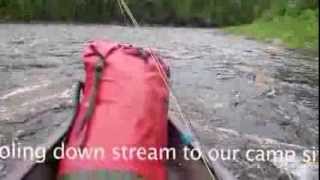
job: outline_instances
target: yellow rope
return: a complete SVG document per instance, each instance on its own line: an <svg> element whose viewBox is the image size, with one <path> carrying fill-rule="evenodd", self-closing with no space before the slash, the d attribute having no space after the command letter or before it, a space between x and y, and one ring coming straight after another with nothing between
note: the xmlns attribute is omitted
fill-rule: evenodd
<svg viewBox="0 0 320 180"><path fill-rule="evenodd" d="M170 95L174 101L175 104L177 108L178 112L181 117L181 118L185 123L190 132L194 135L197 141L196 140L197 143L195 144L196 148L200 149L202 155L201 157L205 165L209 172L212 179L212 180L216 180L217 179L215 175L212 171L209 164L210 160L208 158L203 152L204 152L203 149L193 128L190 120L186 119L181 107L179 104L177 99L173 92L173 91L169 84L168 85L166 74L157 59L152 52L151 48L148 48L152 57L152 59L154 59L157 65L157 68L160 74L163 81L168 89L169 89ZM123 8L129 17L134 27L140 27L139 23L137 22L129 8L124 0L118 0L120 8L122 9Z"/></svg>
<svg viewBox="0 0 320 180"><path fill-rule="evenodd" d="M123 8L129 17L131 21L134 25L135 27L139 27L139 25L135 18L134 17L131 11L124 0L118 0L119 3L120 1L119 5L121 5L120 8Z"/></svg>

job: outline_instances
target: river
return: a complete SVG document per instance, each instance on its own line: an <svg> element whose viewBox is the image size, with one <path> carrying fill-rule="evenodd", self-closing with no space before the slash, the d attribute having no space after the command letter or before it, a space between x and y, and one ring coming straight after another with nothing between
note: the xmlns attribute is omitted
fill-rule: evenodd
<svg viewBox="0 0 320 180"><path fill-rule="evenodd" d="M72 88L76 81L83 79L83 67L80 56L85 43L90 40L97 39L110 39L115 41L132 43L139 46L155 48L168 61L171 67L173 92L182 108L186 117L191 120L202 141L207 147L248 149L249 148L278 148L283 149L292 148L298 151L318 146L319 134L319 103L318 99L319 95L319 60L316 56L298 52L275 45L257 42L253 40L226 34L218 29L155 27L132 28L128 27L106 25L24 24L0 24L0 144L7 144L14 140L26 144L38 145L42 143L71 116L72 109L71 100ZM223 162L228 169L239 179L277 179L283 177L293 176L297 179L310 179L318 177L318 169L305 163L295 162L285 168L276 162L250 162L240 159L235 162ZM0 159L0 178L5 179L7 173L11 173L10 162Z"/></svg>

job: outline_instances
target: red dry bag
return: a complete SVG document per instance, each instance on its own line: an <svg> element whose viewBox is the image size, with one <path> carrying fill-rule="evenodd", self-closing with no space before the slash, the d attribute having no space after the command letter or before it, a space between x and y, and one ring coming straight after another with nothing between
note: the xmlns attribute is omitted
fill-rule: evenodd
<svg viewBox="0 0 320 180"><path fill-rule="evenodd" d="M167 129L169 89L167 85L169 68L162 62L160 58L150 51L134 47L130 45L113 43L105 41L93 41L84 49L83 58L86 75L82 97L77 109L72 126L67 138L67 143L65 147L59 167L59 178L62 179L96 179L93 177L119 177L131 179L156 180L163 180L167 179L167 174L165 166L165 160L161 159L161 155L155 156L155 152L160 153L162 148L167 147Z"/></svg>

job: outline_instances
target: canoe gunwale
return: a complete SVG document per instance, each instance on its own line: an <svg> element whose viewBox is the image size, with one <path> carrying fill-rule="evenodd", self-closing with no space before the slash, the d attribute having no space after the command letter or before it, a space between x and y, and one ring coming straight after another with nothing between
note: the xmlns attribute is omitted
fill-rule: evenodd
<svg viewBox="0 0 320 180"><path fill-rule="evenodd" d="M4 178L7 180L16 180L20 179L27 180L33 180L35 179L25 178L35 169L36 169L38 164L32 161L18 161L18 160L14 162L14 166L19 168L16 168L16 171L10 173ZM70 122L66 122L65 125L55 131L54 134L49 137L46 143L45 143L40 146L45 148L49 151L48 152L55 147L60 143L65 140L65 137L68 132L69 128L70 128L72 123L71 119ZM183 125L181 121L180 121L171 113L169 113L170 118L169 120L170 124L172 124L179 134L180 133L185 131L185 130ZM214 173L217 167L216 162L211 162L210 160L209 164L210 168ZM200 142L193 142L189 145L191 149L192 148L197 147L196 144ZM220 179L232 180L234 179L227 179L223 177L223 178ZM216 180L211 178L207 180ZM202 160L201 163L203 164ZM219 165L218 168L220 168Z"/></svg>

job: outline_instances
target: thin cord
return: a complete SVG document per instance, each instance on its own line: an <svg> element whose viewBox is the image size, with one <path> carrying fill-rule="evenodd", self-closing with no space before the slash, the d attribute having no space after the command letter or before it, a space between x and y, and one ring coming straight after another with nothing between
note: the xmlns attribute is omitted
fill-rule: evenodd
<svg viewBox="0 0 320 180"><path fill-rule="evenodd" d="M195 148L198 148L201 152L201 157L205 165L209 172L211 177L213 180L217 179L215 175L211 170L209 163L210 162L207 156L203 154L203 149L200 143L199 144L199 139L194 129L190 120L186 118L185 117L185 116L180 105L179 104L177 99L173 92L172 88L170 86L167 81L167 76L157 59L154 55L151 49L152 48L148 48L150 52L152 59L154 59L157 65L157 68L160 73L162 79L168 89L169 89L170 95L174 101L175 104L177 108L179 114L187 127L192 134L196 141L194 142L196 142L195 146L199 146ZM137 22L129 8L124 0L119 0L117 1L121 3L118 4L123 6L119 8L123 8L129 17L135 28L136 27L140 27L139 23Z"/></svg>
<svg viewBox="0 0 320 180"><path fill-rule="evenodd" d="M132 13L130 9L127 5L125 1L123 0L119 0L117 1L121 3L118 4L123 6L119 8L123 8L129 17L131 21L134 25L136 27L140 27L139 23L137 22Z"/></svg>

